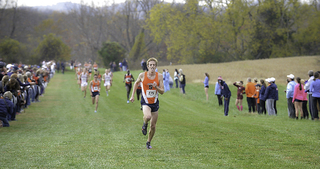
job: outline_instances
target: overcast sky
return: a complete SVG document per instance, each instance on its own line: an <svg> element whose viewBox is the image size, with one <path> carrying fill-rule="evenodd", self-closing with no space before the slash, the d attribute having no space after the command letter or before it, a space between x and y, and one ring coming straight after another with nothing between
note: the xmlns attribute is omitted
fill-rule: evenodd
<svg viewBox="0 0 320 169"><path fill-rule="evenodd" d="M54 5L60 2L68 2L79 3L82 1L80 0L18 0L18 6L45 6ZM120 3L125 2L125 0L93 0L96 5L102 5L106 4L106 1L108 2L107 4L109 5L113 3L113 1L116 3ZM92 0L83 0L83 2L90 4L91 4ZM184 0L175 0L175 2L184 2ZM172 2L172 0L164 0L167 2Z"/></svg>

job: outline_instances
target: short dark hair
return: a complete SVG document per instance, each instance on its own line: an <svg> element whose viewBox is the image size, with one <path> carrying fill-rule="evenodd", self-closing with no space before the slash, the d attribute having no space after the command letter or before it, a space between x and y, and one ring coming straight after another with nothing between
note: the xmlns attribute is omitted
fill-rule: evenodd
<svg viewBox="0 0 320 169"><path fill-rule="evenodd" d="M309 77L313 76L314 74L313 70L309 70L308 73Z"/></svg>
<svg viewBox="0 0 320 169"><path fill-rule="evenodd" d="M318 77L319 79L319 71L318 71L314 73L314 82Z"/></svg>

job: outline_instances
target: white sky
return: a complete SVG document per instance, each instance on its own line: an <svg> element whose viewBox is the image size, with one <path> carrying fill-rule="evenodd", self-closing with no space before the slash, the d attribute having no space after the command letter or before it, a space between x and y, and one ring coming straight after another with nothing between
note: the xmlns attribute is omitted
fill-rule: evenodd
<svg viewBox="0 0 320 169"><path fill-rule="evenodd" d="M54 5L60 2L68 2L77 3L81 3L81 0L22 0L18 0L18 6L47 6ZM127 1L125 0L82 0L85 3L91 4L92 1L97 5L99 6L101 5L105 5L107 1L107 5L111 5L113 2L117 3L121 3ZM184 2L184 0L175 0L175 2ZM174 0L164 0L167 2L171 2Z"/></svg>

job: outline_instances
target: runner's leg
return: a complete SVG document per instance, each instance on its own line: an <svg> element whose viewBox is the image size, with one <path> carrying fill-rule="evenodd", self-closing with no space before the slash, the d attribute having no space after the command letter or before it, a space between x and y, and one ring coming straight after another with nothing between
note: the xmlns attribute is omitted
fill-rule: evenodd
<svg viewBox="0 0 320 169"><path fill-rule="evenodd" d="M95 109L97 112L99 98L99 95L96 95L95 98L96 105Z"/></svg>
<svg viewBox="0 0 320 169"><path fill-rule="evenodd" d="M151 115L151 121L149 133L148 138L148 142L152 142L151 141L155 133L156 129L156 125L158 117L158 111L156 112L152 112Z"/></svg>

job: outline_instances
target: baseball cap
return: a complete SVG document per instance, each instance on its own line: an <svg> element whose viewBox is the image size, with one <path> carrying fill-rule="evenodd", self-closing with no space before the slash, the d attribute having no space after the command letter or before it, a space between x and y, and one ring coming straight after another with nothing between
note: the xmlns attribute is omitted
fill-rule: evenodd
<svg viewBox="0 0 320 169"><path fill-rule="evenodd" d="M270 80L271 82L275 82L276 79L273 77L271 77Z"/></svg>
<svg viewBox="0 0 320 169"><path fill-rule="evenodd" d="M288 75L287 76L287 77L293 79L294 77L294 75L292 74Z"/></svg>

